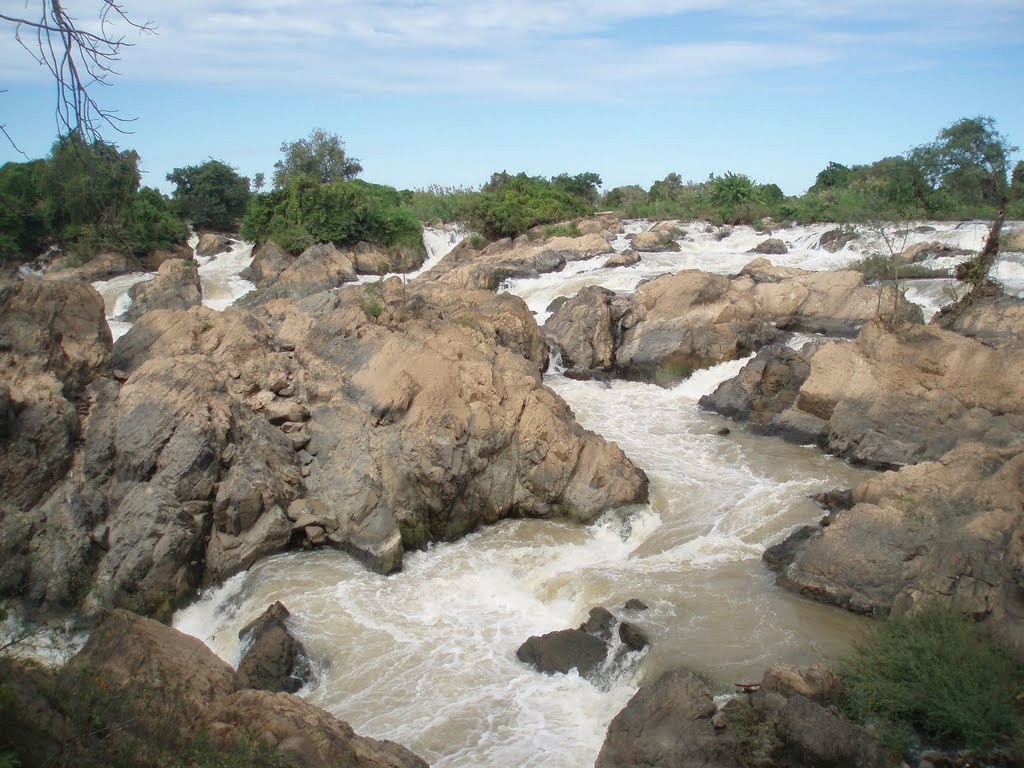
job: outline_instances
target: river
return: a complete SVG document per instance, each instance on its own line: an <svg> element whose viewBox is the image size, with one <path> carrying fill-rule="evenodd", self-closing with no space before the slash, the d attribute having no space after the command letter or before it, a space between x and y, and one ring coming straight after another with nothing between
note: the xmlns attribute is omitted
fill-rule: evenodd
<svg viewBox="0 0 1024 768"><path fill-rule="evenodd" d="M350 723L361 734L398 741L440 768L526 766L566 768L593 764L609 722L641 684L671 667L685 666L708 677L718 693L759 678L767 664L840 657L867 630L864 619L784 593L761 562L761 551L798 525L814 522L822 514L808 494L853 484L870 475L815 450L753 435L733 424L730 435L717 434L727 421L697 409L696 399L739 371L741 360L700 372L671 390L627 381L608 384L567 380L554 366L545 382L571 405L581 424L618 443L651 477L651 503L610 513L589 527L547 521L515 520L480 530L461 540L406 555L403 572L386 577L370 573L338 551L295 552L266 559L175 615L175 626L206 641L225 660L238 663L238 630L277 599L292 611L292 626L314 659L315 676L300 694ZM767 236L742 227L723 240L691 224L679 253L645 254L637 267L604 270L602 257L569 265L562 273L508 283L504 288L524 298L542 323L551 300L594 283L627 292L645 278L689 267L733 274L753 257L747 251ZM530 636L580 624L592 606L605 605L640 625L652 637L653 648L616 678L596 687L574 675L543 676L515 660L515 649ZM854 248L831 254L815 247L826 226L781 230L791 249L774 262L814 269L835 268L863 254ZM240 244L217 270L210 261L203 265L204 303L221 302L241 288L235 270L247 255ZM986 233L983 224L941 225L920 237L976 249ZM914 295L933 312L949 295L941 280ZM430 258L436 262L458 237L428 231ZM1012 255L998 269L1024 279L1021 262ZM650 607L644 613L620 611L629 598L639 598ZM109 311L123 310L113 285L106 295ZM649 225L632 221L625 231L639 232ZM629 246L621 236L615 250Z"/></svg>

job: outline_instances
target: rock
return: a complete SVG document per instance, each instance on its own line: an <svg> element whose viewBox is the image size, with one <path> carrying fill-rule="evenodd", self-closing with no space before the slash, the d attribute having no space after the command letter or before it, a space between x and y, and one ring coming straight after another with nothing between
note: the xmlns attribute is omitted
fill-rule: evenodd
<svg viewBox="0 0 1024 768"><path fill-rule="evenodd" d="M648 605L641 600L634 598L630 598L624 605L624 609L634 611L643 611L648 610Z"/></svg>
<svg viewBox="0 0 1024 768"><path fill-rule="evenodd" d="M740 743L728 728L719 729L711 722L716 710L709 690L695 675L683 670L676 670L665 674L652 685L643 686L609 724L605 740L594 768L636 768L654 766L661 768L707 768L744 766Z"/></svg>
<svg viewBox="0 0 1024 768"><path fill-rule="evenodd" d="M613 614L605 608L599 606L591 609L589 613L588 619L579 629L599 637L605 640L611 639L616 620Z"/></svg>
<svg viewBox="0 0 1024 768"><path fill-rule="evenodd" d="M678 252L682 249L675 238L677 233L673 230L669 231L654 229L634 235L631 241L631 249L638 252Z"/></svg>
<svg viewBox="0 0 1024 768"><path fill-rule="evenodd" d="M237 634L247 648L238 667L239 687L278 692L294 693L301 688L309 671L305 648L291 633L284 622L290 614L285 606L279 602L275 602L259 617L249 624Z"/></svg>
<svg viewBox="0 0 1024 768"><path fill-rule="evenodd" d="M426 281L438 281L457 288L495 290L505 279L531 276L561 270L567 262L580 260L606 253L612 253L613 249L604 234L589 234L578 237L554 237L541 242L504 242L492 243L481 253L472 249L467 239L458 245L435 266L419 279Z"/></svg>
<svg viewBox="0 0 1024 768"><path fill-rule="evenodd" d="M749 252L767 255L782 255L788 253L788 248L784 241L778 238L767 238Z"/></svg>
<svg viewBox="0 0 1024 768"><path fill-rule="evenodd" d="M277 298L300 299L356 280L357 276L355 267L350 256L340 251L332 244L319 243L308 248L296 259L290 263L271 281L267 281L235 303L239 306L255 307ZM268 261L274 254L268 254L268 259L261 261L260 269L269 268L273 262Z"/></svg>
<svg viewBox="0 0 1024 768"><path fill-rule="evenodd" d="M1011 447L997 448L977 443L963 444L939 459L884 473L853 488L853 507L835 514L830 524L808 538L792 563L779 577L779 583L794 592L855 611L880 614L906 611L927 600L941 600L990 625L995 633L1019 653L1024 653L1024 624L1016 607L1019 591L1024 584L1024 543L1019 534L1024 518L1020 503L1024 488L1024 453L1019 442Z"/></svg>
<svg viewBox="0 0 1024 768"><path fill-rule="evenodd" d="M196 262L174 259L165 262L161 265L156 277L152 280L135 284L128 292L132 302L123 316L126 320L134 322L146 312L157 309L181 310L200 305L202 301L202 291Z"/></svg>
<svg viewBox="0 0 1024 768"><path fill-rule="evenodd" d="M606 269L626 267L630 267L637 264L642 260L638 252L632 249L628 249L609 257L601 267Z"/></svg>
<svg viewBox="0 0 1024 768"><path fill-rule="evenodd" d="M615 342L615 328L621 316L621 312L614 304L615 293L599 286L586 286L574 297L562 303L544 326L545 337L560 352L563 364L568 369L580 372L610 371L614 368Z"/></svg>
<svg viewBox="0 0 1024 768"><path fill-rule="evenodd" d="M790 697L779 714L775 725L776 733L784 744L783 753L794 758L804 765L820 768L888 768L890 762L887 753L861 728L852 724L836 712L824 708L800 695Z"/></svg>
<svg viewBox="0 0 1024 768"><path fill-rule="evenodd" d="M196 253L200 256L211 257L228 251L230 247L230 242L229 238L223 235L212 233L205 233L200 236L196 249Z"/></svg>
<svg viewBox="0 0 1024 768"><path fill-rule="evenodd" d="M1003 234L1000 245L1002 251L1015 252L1024 252L1024 228L1019 228Z"/></svg>
<svg viewBox="0 0 1024 768"><path fill-rule="evenodd" d="M938 257L963 256L974 253L965 249L957 248L938 241L926 241L908 246L897 255L897 259L903 263L915 263Z"/></svg>
<svg viewBox="0 0 1024 768"><path fill-rule="evenodd" d="M844 227L840 227L828 231L822 234L817 246L831 253L835 253L842 249L849 243L859 239L858 233L853 229Z"/></svg>
<svg viewBox="0 0 1024 768"><path fill-rule="evenodd" d="M618 630L619 639L631 650L638 651L642 650L650 645L650 640L646 633L634 625L628 622L620 622Z"/></svg>
<svg viewBox="0 0 1024 768"><path fill-rule="evenodd" d="M770 570L777 572L782 572L792 563L801 549L804 542L817 532L818 527L806 525L799 527L792 532L782 541L769 547L763 552L762 559Z"/></svg>
<svg viewBox="0 0 1024 768"><path fill-rule="evenodd" d="M82 283L90 283L133 271L139 271L141 264L131 254L123 253L102 252L85 259L77 254L72 254L54 259L48 264L42 279L49 281L62 281Z"/></svg>
<svg viewBox="0 0 1024 768"><path fill-rule="evenodd" d="M413 753L397 744L356 735L348 724L295 696L263 691L245 690L219 700L207 714L207 728L216 744L233 747L250 742L251 734L259 734L260 742L279 752L287 765L314 768L333 768L337 766L351 766L355 768L428 768L428 764Z"/></svg>
<svg viewBox="0 0 1024 768"><path fill-rule="evenodd" d="M539 671L550 674L555 673L567 673L575 668L581 677L592 678L606 660L609 648L608 643L596 635L577 629L566 629L548 633L541 636L532 636L517 649L516 655L519 660L532 665Z"/></svg>
<svg viewBox="0 0 1024 768"><path fill-rule="evenodd" d="M1006 351L1024 350L1024 301L1007 295L996 298L976 301L955 311L941 311L931 322L936 325L966 337L978 340L987 346Z"/></svg>
<svg viewBox="0 0 1024 768"><path fill-rule="evenodd" d="M194 261L193 250L184 244L178 244L165 249L159 249L150 252L141 257L141 264L148 271L157 271L167 261L175 259L180 259L188 261Z"/></svg>
<svg viewBox="0 0 1024 768"><path fill-rule="evenodd" d="M824 706L834 702L841 692L841 680L825 662L818 662L808 667L798 667L787 664L774 664L766 671L761 682L761 689L781 694L787 698L798 695Z"/></svg>
<svg viewBox="0 0 1024 768"><path fill-rule="evenodd" d="M404 247L393 248L386 250L360 242L353 250L351 257L357 273L383 275L389 273L404 273L412 271L420 267L424 260L426 253L422 246L415 249Z"/></svg>
<svg viewBox="0 0 1024 768"><path fill-rule="evenodd" d="M276 279L295 259L281 248L276 242L271 241L263 244L255 249L252 262L240 274L241 278L251 281L259 288Z"/></svg>

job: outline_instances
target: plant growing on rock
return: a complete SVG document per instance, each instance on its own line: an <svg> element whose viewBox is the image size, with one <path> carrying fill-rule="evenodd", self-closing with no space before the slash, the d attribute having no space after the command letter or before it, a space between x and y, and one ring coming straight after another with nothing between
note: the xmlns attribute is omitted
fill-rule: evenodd
<svg viewBox="0 0 1024 768"><path fill-rule="evenodd" d="M904 747L914 730L945 745L989 753L997 748L1014 750L1018 758L1024 758L1024 720L1014 700L1024 688L1024 666L996 644L985 628L951 608L934 601L911 615L892 615L883 622L874 640L857 647L841 668L845 689L844 707L851 716L875 728L890 747Z"/></svg>

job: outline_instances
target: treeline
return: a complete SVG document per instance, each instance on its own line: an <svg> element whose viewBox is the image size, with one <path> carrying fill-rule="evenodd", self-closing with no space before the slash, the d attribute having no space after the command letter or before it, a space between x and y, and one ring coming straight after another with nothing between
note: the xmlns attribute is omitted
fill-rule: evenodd
<svg viewBox="0 0 1024 768"><path fill-rule="evenodd" d="M184 242L190 226L203 230L230 231L259 242L273 240L294 254L319 241L345 246L363 241L390 248L422 248L422 223L459 222L490 239L517 236L537 226L567 221L604 209L628 218L701 219L717 224L758 224L767 218L780 222L996 219L1001 211L1009 218L1024 218L1024 161L1009 169L1009 159L1016 150L988 117L964 118L940 131L934 141L867 165L827 164L805 195L787 197L775 183L758 183L745 175L729 172L694 183L673 172L646 189L635 185L617 187L601 193L602 179L595 173L563 174L549 178L499 172L479 188L439 188L409 191L361 181L362 164L348 155L341 137L318 128L302 139L282 143L269 191L262 172L251 180L220 159L175 169L166 178L175 185L171 197L141 185L138 153L103 142L88 143L74 134L56 141L48 158L0 166L0 261L28 260L53 247L85 257L104 249L142 254Z"/></svg>
<svg viewBox="0 0 1024 768"><path fill-rule="evenodd" d="M841 223L874 220L889 221L920 219L946 220L995 219L1002 208L1009 219L1024 218L1024 162L1018 162L1010 173L1008 160L1017 149L998 131L991 117L965 118L940 131L935 140L898 156L884 158L870 164L849 166L832 161L817 175L814 185L802 196L786 196L775 183L759 183L745 175L729 172L699 182L685 181L679 173L671 173L648 188L634 185L616 187L598 195L601 179L594 173L546 178L496 174L481 190L433 187L413 193L413 205L422 221L463 221L489 237L516 235L535 225L577 216L579 210L608 210L627 218L706 220L715 224L757 224L766 218L803 223L827 221Z"/></svg>

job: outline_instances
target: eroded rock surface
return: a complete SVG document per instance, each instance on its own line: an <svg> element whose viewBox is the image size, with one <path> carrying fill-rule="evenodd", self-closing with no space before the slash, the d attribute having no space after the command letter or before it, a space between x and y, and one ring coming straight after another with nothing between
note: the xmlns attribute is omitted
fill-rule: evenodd
<svg viewBox="0 0 1024 768"><path fill-rule="evenodd" d="M146 312L157 309L181 310L201 305L202 299L202 291L197 265L194 260L171 259L161 263L155 279L135 284L129 291L132 302L124 315L124 319L133 322Z"/></svg>

